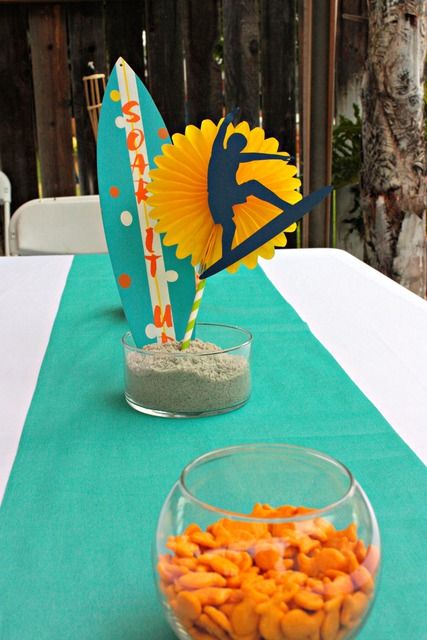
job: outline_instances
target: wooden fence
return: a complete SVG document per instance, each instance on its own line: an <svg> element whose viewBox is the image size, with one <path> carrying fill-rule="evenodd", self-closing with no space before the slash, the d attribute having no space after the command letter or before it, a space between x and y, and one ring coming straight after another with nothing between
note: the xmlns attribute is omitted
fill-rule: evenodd
<svg viewBox="0 0 427 640"><path fill-rule="evenodd" d="M331 182L331 144L334 101L335 32L337 21L337 3L333 0L128 0L121 2L109 0L22 2L0 0L0 39L6 46L0 47L0 166L11 178L13 208L39 195L56 196L76 194L76 180L80 194L97 193L95 144L84 100L83 77L93 70L107 75L118 56L123 56L147 84L164 118L170 132L183 131L187 121L199 125L203 118L219 119L225 110L240 105L242 118L255 125L261 120L267 134L278 138L282 147L298 159L305 193ZM319 206L302 229L302 246L328 246L331 237L330 206L326 203ZM344 0L345 5L358 5L357 0ZM77 150L73 150L73 127Z"/></svg>

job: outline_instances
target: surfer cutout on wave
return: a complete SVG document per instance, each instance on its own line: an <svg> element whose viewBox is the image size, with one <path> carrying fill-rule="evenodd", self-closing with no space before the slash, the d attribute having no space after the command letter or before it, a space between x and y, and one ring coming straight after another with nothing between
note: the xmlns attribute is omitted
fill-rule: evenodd
<svg viewBox="0 0 427 640"><path fill-rule="evenodd" d="M233 217L234 215L233 206L245 203L249 196L254 196L283 210L290 205L257 180L250 180L241 184L237 182L236 175L241 163L257 161L274 160L290 161L290 155L285 155L242 151L247 144L247 138L242 133L234 133L228 138L226 148L224 142L228 126L233 120L240 109L236 109L226 115L219 129L215 138L208 167L208 203L214 222L222 226L222 256L227 255L231 250L236 227Z"/></svg>

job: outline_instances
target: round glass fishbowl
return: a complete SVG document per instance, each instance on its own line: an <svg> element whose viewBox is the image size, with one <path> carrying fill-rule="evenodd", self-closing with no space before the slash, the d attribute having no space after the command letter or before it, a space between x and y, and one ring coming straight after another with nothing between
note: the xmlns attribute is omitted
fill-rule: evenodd
<svg viewBox="0 0 427 640"><path fill-rule="evenodd" d="M186 466L166 499L159 518L154 551L154 571L159 594L170 625L181 640L347 640L355 637L366 619L377 589L380 558L380 535L374 512L365 493L347 468L335 459L315 450L282 444L253 444L226 448L205 454Z"/></svg>

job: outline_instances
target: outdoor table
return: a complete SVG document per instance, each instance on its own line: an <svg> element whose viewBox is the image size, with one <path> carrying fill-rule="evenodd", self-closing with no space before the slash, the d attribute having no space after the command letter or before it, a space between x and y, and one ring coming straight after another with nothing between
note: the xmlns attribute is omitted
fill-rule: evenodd
<svg viewBox="0 0 427 640"><path fill-rule="evenodd" d="M345 462L365 489L377 514L382 535L383 567L377 599L368 622L358 636L362 640L427 639L424 604L426 518L427 402L427 303L346 253L334 249L280 250L273 261L264 261L254 273L242 268L237 275L219 274L208 281L200 315L203 320L240 324L254 333L253 392L249 403L234 413L196 420L167 420L139 414L128 407L123 396L121 337L127 328L107 256L49 256L0 258L0 499L5 493L0 514L0 640L80 639L164 640L173 638L156 599L149 553L161 504L186 463L210 449L249 442L286 442L319 449Z"/></svg>

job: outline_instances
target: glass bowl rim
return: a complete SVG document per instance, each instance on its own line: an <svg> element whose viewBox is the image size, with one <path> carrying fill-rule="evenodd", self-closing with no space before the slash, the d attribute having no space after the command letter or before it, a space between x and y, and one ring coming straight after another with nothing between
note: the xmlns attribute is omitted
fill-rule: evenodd
<svg viewBox="0 0 427 640"><path fill-rule="evenodd" d="M219 327L223 329L231 329L245 335L247 339L234 346L214 351L193 352L183 351L164 352L156 351L144 351L144 348L139 347L128 344L127 339L130 337L134 339L130 330L126 331L121 340L124 349L130 351L137 352L148 357L184 357L200 357L216 355L218 356L222 354L234 351L251 344L253 339L252 333L248 330L237 325L223 323L207 322L199 322L195 325L198 327Z"/></svg>
<svg viewBox="0 0 427 640"><path fill-rule="evenodd" d="M332 456L318 450L302 446L283 443L249 443L215 449L199 456L188 463L181 472L178 483L182 492L191 501L204 509L235 520L278 524L311 520L329 513L346 502L352 496L359 485L348 467ZM273 518L253 516L216 507L196 497L186 485L186 476L196 467L210 460L223 457L227 455L258 450L267 450L270 449L282 450L309 454L312 458L320 458L338 468L346 475L349 481L348 490L337 500L320 509L314 510L306 514L288 517Z"/></svg>

